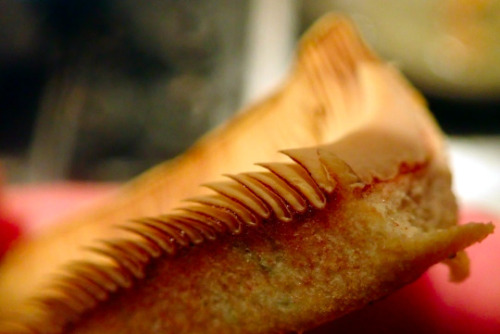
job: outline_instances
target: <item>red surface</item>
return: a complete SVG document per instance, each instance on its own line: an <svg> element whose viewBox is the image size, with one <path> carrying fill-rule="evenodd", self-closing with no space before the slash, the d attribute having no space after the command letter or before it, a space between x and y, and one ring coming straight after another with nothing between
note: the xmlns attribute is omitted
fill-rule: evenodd
<svg viewBox="0 0 500 334"><path fill-rule="evenodd" d="M5 188L4 195L0 204L0 217L2 217L2 212L10 216L15 217L16 222L20 225L24 232L29 234L36 233L40 230L54 223L57 219L67 215L78 209L84 208L97 200L110 194L118 187L113 184L107 184L105 183L99 184L70 182L60 183L10 186Z"/></svg>
<svg viewBox="0 0 500 334"><path fill-rule="evenodd" d="M500 333L500 233L497 232L484 241L469 248L468 253L471 259L471 276L461 284L449 283L447 269L444 265L436 265L416 282L402 289L388 298L313 331L313 333L454 333L462 334L469 333ZM0 190L0 253L21 233L33 233L46 226L57 217L67 214L76 208L84 206L98 197L112 192L116 187L112 185L98 185L71 183L64 184L9 187ZM498 229L500 219L491 214L469 210L464 210L461 221L494 222Z"/></svg>
<svg viewBox="0 0 500 334"><path fill-rule="evenodd" d="M0 217L0 259L8 249L13 242L19 237L20 233L20 229L18 225L8 219L4 217Z"/></svg>

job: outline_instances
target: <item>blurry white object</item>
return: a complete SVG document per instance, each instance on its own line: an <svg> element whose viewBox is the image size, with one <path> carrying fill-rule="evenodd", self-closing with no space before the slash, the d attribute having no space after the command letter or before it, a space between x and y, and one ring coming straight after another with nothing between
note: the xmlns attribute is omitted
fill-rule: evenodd
<svg viewBox="0 0 500 334"><path fill-rule="evenodd" d="M245 76L243 92L243 105L254 101L271 91L283 78L288 69L296 42L297 14L297 0L251 0L250 5L247 35Z"/></svg>
<svg viewBox="0 0 500 334"><path fill-rule="evenodd" d="M452 169L454 174L454 179L455 191L460 202L468 206L472 206L479 209L485 209L500 214L500 137L496 136L492 137L474 137L454 138L450 139L450 148Z"/></svg>

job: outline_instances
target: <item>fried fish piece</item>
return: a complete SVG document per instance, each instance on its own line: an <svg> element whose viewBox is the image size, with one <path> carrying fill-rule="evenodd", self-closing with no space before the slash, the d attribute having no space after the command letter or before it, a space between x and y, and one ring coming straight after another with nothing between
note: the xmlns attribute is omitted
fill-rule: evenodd
<svg viewBox="0 0 500 334"><path fill-rule="evenodd" d="M22 243L11 252L0 268L0 319L11 332L54 333L261 333L305 330L360 308L415 280L431 265L443 261L450 265L454 280L464 279L468 273L468 261L463 249L492 233L493 225L473 223L457 227L457 209L441 133L428 111L422 98L392 66L382 62L365 46L348 20L330 14L318 22L302 39L294 69L281 89L262 102L246 110L222 127L207 135L181 157L155 168L125 187L120 194L95 208L77 215L40 238Z"/></svg>

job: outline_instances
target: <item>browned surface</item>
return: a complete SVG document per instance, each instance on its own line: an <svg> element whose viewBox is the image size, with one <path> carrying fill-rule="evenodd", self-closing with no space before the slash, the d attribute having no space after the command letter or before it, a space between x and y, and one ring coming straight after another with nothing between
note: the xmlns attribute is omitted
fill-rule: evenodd
<svg viewBox="0 0 500 334"><path fill-rule="evenodd" d="M118 196L91 210L77 214L62 227L14 249L0 269L0 319L16 326L29 326L29 332L60 333L65 328L76 333L239 332L268 332L278 330L302 330L361 307L416 279L428 266L446 259L492 232L492 225L474 224L456 227L456 206L440 132L419 96L392 67L378 61L361 42L347 21L330 15L317 24L303 40L296 68L283 88L267 100L255 106L204 138L182 157L157 167L124 188ZM466 278L468 267L461 252L450 264L458 280ZM182 200L197 195L199 204L176 209ZM198 197L209 192L198 184L207 182L214 192L209 196ZM220 182L223 173L230 173L231 180ZM267 172L252 164L264 161ZM288 159L281 150L295 162L283 163Z"/></svg>
<svg viewBox="0 0 500 334"><path fill-rule="evenodd" d="M416 279L430 265L446 258L477 238L483 238L491 228L480 225L444 232L425 232L418 226L435 204L431 199L442 198L441 204L449 203L441 218L435 223L444 226L454 225L454 206L450 192L436 193L439 180L428 181L428 171L420 170L417 178L411 174L399 177L395 182L381 183L355 195L339 190L330 196L328 209L305 214L301 219L290 223L265 222L260 227L247 229L243 235L223 239L183 251L173 258L158 261L149 268L147 277L133 289L116 296L90 313L71 333L98 333L105 329L111 333L237 333L266 333L281 330L303 330L363 306ZM419 188L428 196L399 196ZM382 212L377 207L383 196L389 212Z"/></svg>

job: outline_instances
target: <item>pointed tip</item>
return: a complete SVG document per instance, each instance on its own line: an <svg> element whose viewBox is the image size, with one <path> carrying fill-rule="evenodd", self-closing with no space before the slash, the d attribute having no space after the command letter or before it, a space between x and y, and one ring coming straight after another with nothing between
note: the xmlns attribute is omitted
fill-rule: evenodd
<svg viewBox="0 0 500 334"><path fill-rule="evenodd" d="M346 17L336 13L330 13L319 19L303 36L299 44L299 63L301 58L308 57L310 52L320 50L328 51L329 55L333 51L340 56L336 60L337 63L339 58L350 62L362 60L377 60L375 54L369 49L351 20Z"/></svg>

